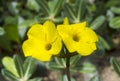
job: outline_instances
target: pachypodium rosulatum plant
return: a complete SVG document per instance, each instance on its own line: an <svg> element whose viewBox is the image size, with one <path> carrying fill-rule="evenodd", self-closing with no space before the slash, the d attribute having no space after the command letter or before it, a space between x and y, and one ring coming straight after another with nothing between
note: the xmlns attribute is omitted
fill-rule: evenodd
<svg viewBox="0 0 120 81"><path fill-rule="evenodd" d="M86 26L86 22L84 22L73 24L69 24L69 22L67 18L64 19L64 24L59 25L58 24L56 28L54 23L50 21L46 21L43 25L39 24L36 24L31 27L28 31L27 36L28 34L28 39L24 42L22 47L24 52L25 56L32 56L32 57L41 61L49 61L51 58L51 56L56 56L61 57L59 56L64 55L66 60L66 71L68 79L68 81L71 81L70 76L70 58L75 55L72 53L76 52L82 56L87 56L93 53L96 49L96 43L98 40L98 38L95 32L91 29ZM61 49L64 48L64 50ZM63 52L60 52L61 51Z"/></svg>

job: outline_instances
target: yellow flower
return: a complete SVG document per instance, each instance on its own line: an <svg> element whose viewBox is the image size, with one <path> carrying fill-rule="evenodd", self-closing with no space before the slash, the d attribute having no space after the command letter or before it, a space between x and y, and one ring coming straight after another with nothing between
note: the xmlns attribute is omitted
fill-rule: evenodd
<svg viewBox="0 0 120 81"><path fill-rule="evenodd" d="M57 29L62 38L63 41L66 47L70 53L77 51L80 55L85 56L90 55L95 49L96 51L96 41L98 41L98 38L95 32L91 29L87 27L86 26L86 22L84 22L76 24L69 25L68 22L68 21L66 18L64 21L64 25L58 25Z"/></svg>
<svg viewBox="0 0 120 81"><path fill-rule="evenodd" d="M32 57L37 59L41 61L49 61L52 55L57 55L60 51L62 47L62 44L61 39L58 33L54 24L55 23L49 22L51 21L46 21L43 25L39 24L36 24L31 27L27 34L28 36L28 40L26 40L23 44L22 49L23 47L23 51L26 57L27 56L32 56Z"/></svg>

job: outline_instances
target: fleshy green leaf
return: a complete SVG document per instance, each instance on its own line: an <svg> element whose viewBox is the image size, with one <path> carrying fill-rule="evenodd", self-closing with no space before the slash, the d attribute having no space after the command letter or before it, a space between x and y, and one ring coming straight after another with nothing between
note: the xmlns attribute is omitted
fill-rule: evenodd
<svg viewBox="0 0 120 81"><path fill-rule="evenodd" d="M38 20L36 19L27 19L29 20L24 20L21 22L19 22L18 27L19 28L25 28L29 27L34 24L38 23Z"/></svg>
<svg viewBox="0 0 120 81"><path fill-rule="evenodd" d="M116 17L114 17L110 22L109 24L111 28L116 29L120 28L120 16Z"/></svg>
<svg viewBox="0 0 120 81"><path fill-rule="evenodd" d="M111 65L115 68L114 69L119 76L120 76L120 64L119 60L118 62L116 58L112 57L111 56L110 61Z"/></svg>
<svg viewBox="0 0 120 81"><path fill-rule="evenodd" d="M12 51L12 48L10 40L9 40L4 36L0 36L0 47L6 50L7 51Z"/></svg>
<svg viewBox="0 0 120 81"><path fill-rule="evenodd" d="M36 60L31 57L28 57L25 61L23 66L24 66L25 73L24 77L28 78L27 79L32 75L36 68L37 62Z"/></svg>
<svg viewBox="0 0 120 81"><path fill-rule="evenodd" d="M36 0L39 5L44 13L45 14L48 16L49 16L50 12L48 5L46 0Z"/></svg>
<svg viewBox="0 0 120 81"><path fill-rule="evenodd" d="M18 78L16 77L11 73L5 69L2 69L1 74L2 72L2 74L7 80L12 81L18 81Z"/></svg>
<svg viewBox="0 0 120 81"><path fill-rule="evenodd" d="M103 37L99 36L99 42L101 42L104 47L108 50L112 49L111 48L110 44L106 41Z"/></svg>
<svg viewBox="0 0 120 81"><path fill-rule="evenodd" d="M10 25L8 24L17 25L18 16L17 18L17 16L11 17L13 16L5 16L5 25Z"/></svg>
<svg viewBox="0 0 120 81"><path fill-rule="evenodd" d="M64 0L55 0L57 1L55 5L52 13L54 14L55 17L59 12L61 10L62 6ZM53 4L52 2L51 6Z"/></svg>
<svg viewBox="0 0 120 81"><path fill-rule="evenodd" d="M17 26L13 24L8 24L4 26L4 27L6 33L4 34L11 40L19 43L20 41L19 37L18 30Z"/></svg>
<svg viewBox="0 0 120 81"><path fill-rule="evenodd" d="M71 5L67 3L65 4L64 5L64 11L66 16L71 19L71 20L73 23L76 19L75 13Z"/></svg>
<svg viewBox="0 0 120 81"><path fill-rule="evenodd" d="M74 55L76 56L72 56L70 59L70 63L71 67L73 67L77 64L81 57L79 56L81 55Z"/></svg>
<svg viewBox="0 0 120 81"><path fill-rule="evenodd" d="M67 76L68 75L63 75L62 77L62 81L68 81ZM76 80L71 77L71 81L75 81Z"/></svg>
<svg viewBox="0 0 120 81"><path fill-rule="evenodd" d="M4 35L5 31L4 30L1 26L0 28L0 35Z"/></svg>
<svg viewBox="0 0 120 81"><path fill-rule="evenodd" d="M105 17L104 16L100 16L98 17L91 23L90 28L92 28L94 30L98 29L104 22L105 21Z"/></svg>
<svg viewBox="0 0 120 81"><path fill-rule="evenodd" d="M23 68L23 63L19 56L18 55L14 55L13 60L14 58L15 66L20 77L24 77L24 72L25 72Z"/></svg>
<svg viewBox="0 0 120 81"><path fill-rule="evenodd" d="M97 76L95 76L91 78L90 81L101 81L99 77Z"/></svg>
<svg viewBox="0 0 120 81"><path fill-rule="evenodd" d="M120 7L111 7L111 11L117 14L120 14Z"/></svg>
<svg viewBox="0 0 120 81"><path fill-rule="evenodd" d="M87 63L83 63L76 67L75 69L80 72L85 74L86 73L92 73L96 71L96 67L92 64L90 63L85 62Z"/></svg>
<svg viewBox="0 0 120 81"><path fill-rule="evenodd" d="M10 3L11 2L7 3L8 10L14 15L18 13L18 10L16 6L17 6L17 2L12 2Z"/></svg>
<svg viewBox="0 0 120 81"><path fill-rule="evenodd" d="M53 22L58 23L63 22L63 18L61 17L57 18L59 17L55 18L54 18Z"/></svg>
<svg viewBox="0 0 120 81"><path fill-rule="evenodd" d="M14 60L10 57L7 56L2 59L2 63L7 70L12 73L13 73L13 75L17 76L15 77L19 77L19 76L15 67L15 65Z"/></svg>
<svg viewBox="0 0 120 81"><path fill-rule="evenodd" d="M40 7L36 1L37 0L27 0L27 7L32 10L34 10L38 12L40 8Z"/></svg>
<svg viewBox="0 0 120 81"><path fill-rule="evenodd" d="M105 6L108 7L108 8L116 5L119 4L119 0L111 0L107 1L107 2Z"/></svg>
<svg viewBox="0 0 120 81"><path fill-rule="evenodd" d="M66 67L66 64L65 59L57 58L56 56L55 61L56 62L50 62L49 64L49 68L54 69L62 69Z"/></svg>
<svg viewBox="0 0 120 81"><path fill-rule="evenodd" d="M35 78L28 80L29 81L42 81L42 79L40 78Z"/></svg>
<svg viewBox="0 0 120 81"><path fill-rule="evenodd" d="M82 16L82 14L85 10L84 11L85 5L84 4L84 0L78 0L76 1L77 9L76 7L77 11L76 9L77 14L77 18L80 20ZM84 7L83 8L83 6L84 6Z"/></svg>

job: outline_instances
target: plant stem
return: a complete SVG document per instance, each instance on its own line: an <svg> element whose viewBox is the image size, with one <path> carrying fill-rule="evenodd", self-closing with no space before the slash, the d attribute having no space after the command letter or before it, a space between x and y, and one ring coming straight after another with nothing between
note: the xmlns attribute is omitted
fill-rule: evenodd
<svg viewBox="0 0 120 81"><path fill-rule="evenodd" d="M68 81L71 81L70 74L70 57L67 57L66 60L66 72Z"/></svg>

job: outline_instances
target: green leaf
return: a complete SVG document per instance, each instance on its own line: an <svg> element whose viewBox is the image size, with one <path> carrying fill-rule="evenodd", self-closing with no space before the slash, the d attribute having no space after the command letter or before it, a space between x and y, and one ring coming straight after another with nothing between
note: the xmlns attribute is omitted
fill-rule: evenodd
<svg viewBox="0 0 120 81"><path fill-rule="evenodd" d="M97 47L96 54L100 56L103 56L105 53L105 49L106 51L105 47L104 47L102 42L100 41L97 42Z"/></svg>
<svg viewBox="0 0 120 81"><path fill-rule="evenodd" d="M19 76L15 67L15 65L14 60L10 57L7 56L3 58L2 61L3 66L10 72L14 74L13 75L17 76L15 77L19 77Z"/></svg>
<svg viewBox="0 0 120 81"><path fill-rule="evenodd" d="M26 28L32 26L34 24L38 23L38 20L36 19L27 19L29 20L24 20L21 22L19 22L18 27L19 28Z"/></svg>
<svg viewBox="0 0 120 81"><path fill-rule="evenodd" d="M116 29L120 28L120 16L116 17L114 17L110 22L109 24L111 28Z"/></svg>
<svg viewBox="0 0 120 81"><path fill-rule="evenodd" d="M7 51L11 52L12 50L12 48L10 40L9 40L4 36L0 36L0 47L6 50Z"/></svg>
<svg viewBox="0 0 120 81"><path fill-rule="evenodd" d="M63 21L63 17L57 17L55 18L54 18L53 22L58 23L64 22Z"/></svg>
<svg viewBox="0 0 120 81"><path fill-rule="evenodd" d="M108 2L104 5L108 8L119 4L119 0L111 0L107 1Z"/></svg>
<svg viewBox="0 0 120 81"><path fill-rule="evenodd" d="M48 5L46 0L36 0L39 5L44 13L45 14L48 16L49 16L50 12Z"/></svg>
<svg viewBox="0 0 120 81"><path fill-rule="evenodd" d="M71 67L73 67L77 64L81 57L79 56L81 55L76 55L74 56L73 56L69 59L71 60L70 63Z"/></svg>
<svg viewBox="0 0 120 81"><path fill-rule="evenodd" d="M56 5L59 0L49 0L48 2L48 6L50 10L51 13L55 12L54 11L54 9Z"/></svg>
<svg viewBox="0 0 120 81"><path fill-rule="evenodd" d="M59 58L56 57L55 60L56 64L64 66L66 66L66 62L65 59Z"/></svg>
<svg viewBox="0 0 120 81"><path fill-rule="evenodd" d="M7 80L12 81L18 81L18 78L16 77L10 72L5 69L2 69L1 72L2 74Z"/></svg>
<svg viewBox="0 0 120 81"><path fill-rule="evenodd" d="M66 3L65 5L64 3L64 8L65 16L66 16L71 19L71 20L73 23L76 19L75 13L72 6L70 4Z"/></svg>
<svg viewBox="0 0 120 81"><path fill-rule="evenodd" d="M17 6L17 2L12 2L10 3L11 2L7 3L7 6L10 13L14 15L18 13L18 9L16 8Z"/></svg>
<svg viewBox="0 0 120 81"><path fill-rule="evenodd" d="M68 75L63 75L62 77L62 81L68 81L67 76ZM75 81L76 80L71 77L71 81Z"/></svg>
<svg viewBox="0 0 120 81"><path fill-rule="evenodd" d="M31 77L31 76L35 70L37 65L37 61L31 57L28 57L25 61L23 66L24 66L25 73L24 77L28 78L27 79Z"/></svg>
<svg viewBox="0 0 120 81"><path fill-rule="evenodd" d="M111 7L111 11L117 14L120 14L120 7Z"/></svg>
<svg viewBox="0 0 120 81"><path fill-rule="evenodd" d="M104 22L105 21L105 17L104 16L100 16L98 17L91 23L90 28L92 28L94 30L98 29Z"/></svg>
<svg viewBox="0 0 120 81"><path fill-rule="evenodd" d="M27 7L32 10L34 10L38 12L40 8L40 7L36 1L37 0L27 0Z"/></svg>
<svg viewBox="0 0 120 81"><path fill-rule="evenodd" d="M9 39L10 40L14 41L19 43L20 41L19 37L18 30L17 26L13 24L6 24L4 27L6 33L5 34Z"/></svg>
<svg viewBox="0 0 120 81"><path fill-rule="evenodd" d="M49 64L49 68L53 69L53 70L57 69L56 70L64 69L65 67L61 65L56 65L58 64L52 62L50 63Z"/></svg>
<svg viewBox="0 0 120 81"><path fill-rule="evenodd" d="M83 11L84 13L84 9L82 9L86 6L84 4L84 0L78 0L76 1L77 3L76 2L77 8L76 7L77 11L76 9L77 12L77 17L80 21ZM83 7L83 6L84 6L84 7Z"/></svg>
<svg viewBox="0 0 120 81"><path fill-rule="evenodd" d="M89 4L91 5L87 5L87 10L88 8L89 13L95 12L97 8L96 5L97 4Z"/></svg>
<svg viewBox="0 0 120 81"><path fill-rule="evenodd" d="M96 68L93 64L85 62L86 63L83 63L76 67L75 69L80 72L85 74L88 73L92 73L96 71Z"/></svg>
<svg viewBox="0 0 120 81"><path fill-rule="evenodd" d="M0 35L4 35L5 33L4 29L1 27L0 28Z"/></svg>
<svg viewBox="0 0 120 81"><path fill-rule="evenodd" d="M23 63L19 56L18 55L14 55L13 60L14 58L15 66L20 77L20 78L24 77L24 72L25 72L23 68Z"/></svg>
<svg viewBox="0 0 120 81"><path fill-rule="evenodd" d="M18 17L16 16L12 17L14 16L5 16L5 25L10 24L17 25L18 23L17 24L18 20Z"/></svg>
<svg viewBox="0 0 120 81"><path fill-rule="evenodd" d="M120 76L120 64L119 60L118 62L116 58L112 57L111 56L110 61L111 65L115 68L114 69L119 76Z"/></svg>
<svg viewBox="0 0 120 81"><path fill-rule="evenodd" d="M62 81L68 81L67 76L68 75L63 75L62 77Z"/></svg>
<svg viewBox="0 0 120 81"><path fill-rule="evenodd" d="M110 44L102 37L101 36L97 36L99 37L99 41L97 42L101 42L102 45L108 50L112 49L111 48Z"/></svg>
<svg viewBox="0 0 120 81"><path fill-rule="evenodd" d="M101 77L95 76L91 78L90 81L101 81L100 78Z"/></svg>
<svg viewBox="0 0 120 81"><path fill-rule="evenodd" d="M63 1L65 0L57 0L57 3L55 4L53 12L52 12L54 15L55 16L59 13L62 7Z"/></svg>
<svg viewBox="0 0 120 81"><path fill-rule="evenodd" d="M35 78L28 80L29 81L42 81L42 79L40 78Z"/></svg>
<svg viewBox="0 0 120 81"><path fill-rule="evenodd" d="M53 59L56 61L52 62L49 62L49 68L54 69L64 69L66 67L66 63L65 59L55 57L57 58Z"/></svg>

